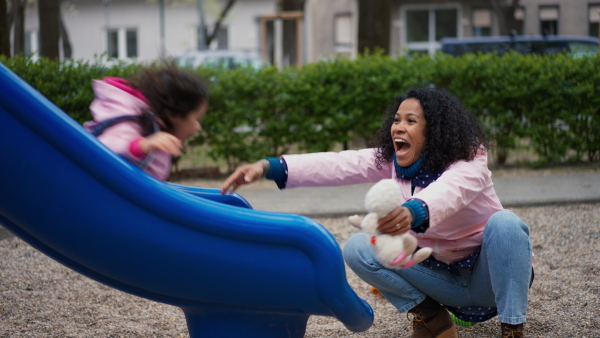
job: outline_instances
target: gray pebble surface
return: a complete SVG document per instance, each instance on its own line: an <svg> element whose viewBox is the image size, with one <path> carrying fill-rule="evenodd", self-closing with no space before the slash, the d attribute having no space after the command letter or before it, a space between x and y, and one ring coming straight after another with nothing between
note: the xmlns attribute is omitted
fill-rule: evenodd
<svg viewBox="0 0 600 338"><path fill-rule="evenodd" d="M73 271L52 260L16 237L0 240L0 337L189 337L184 317L180 309L127 294L96 282ZM600 204L574 204L572 205L519 208L511 209L529 225L536 259L536 278L530 293L528 318L525 329L526 337L577 337L600 338ZM372 293L368 285L347 269L348 282L356 292L372 306L375 314L374 324L367 332L351 333L338 321L330 317L310 316L305 337L410 337L410 323L405 314L400 314L382 296ZM335 236L341 246L358 230L348 225L345 217L315 219ZM495 319L468 328L458 327L459 337L500 337L499 322Z"/></svg>

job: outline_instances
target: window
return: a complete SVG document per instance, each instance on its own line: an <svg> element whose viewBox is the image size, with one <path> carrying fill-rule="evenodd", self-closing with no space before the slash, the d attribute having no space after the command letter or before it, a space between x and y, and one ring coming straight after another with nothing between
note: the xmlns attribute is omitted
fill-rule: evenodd
<svg viewBox="0 0 600 338"><path fill-rule="evenodd" d="M197 40L197 44L200 48L197 49L229 49L229 41L228 26L221 26L215 37L212 40L210 46L206 46L207 40L210 35L208 28L208 26L205 26L203 32L202 31L200 26L196 27ZM206 41L201 41L203 37ZM205 44L204 48L200 47ZM201 34L204 33L204 36Z"/></svg>
<svg viewBox="0 0 600 338"><path fill-rule="evenodd" d="M110 30L108 31L107 40L107 56L110 58L118 58L118 31L116 30Z"/></svg>
<svg viewBox="0 0 600 338"><path fill-rule="evenodd" d="M137 29L115 28L117 29L109 29L107 33L107 56L110 58L116 58L121 59L138 57L138 44Z"/></svg>
<svg viewBox="0 0 600 338"><path fill-rule="evenodd" d="M350 13L344 13L342 14L336 14L334 18L334 35L335 51L336 55L344 56L350 58L352 55L353 46L352 31L352 17Z"/></svg>
<svg viewBox="0 0 600 338"><path fill-rule="evenodd" d="M134 58L138 56L138 51L137 34L137 30L133 29L129 29L127 30L126 31L126 43L127 57L130 58Z"/></svg>
<svg viewBox="0 0 600 338"><path fill-rule="evenodd" d="M407 11L407 40L409 43L416 42L427 42L429 39L429 10L415 10L413 11Z"/></svg>
<svg viewBox="0 0 600 338"><path fill-rule="evenodd" d="M558 16L559 10L558 6L539 6L540 33L544 35L558 35L558 21L559 17Z"/></svg>
<svg viewBox="0 0 600 338"><path fill-rule="evenodd" d="M228 49L228 28L224 26L222 26L219 30L216 37L217 41L217 49Z"/></svg>
<svg viewBox="0 0 600 338"><path fill-rule="evenodd" d="M28 57L35 53L39 53L39 36L38 31L27 31L25 33L24 52L24 56Z"/></svg>
<svg viewBox="0 0 600 338"><path fill-rule="evenodd" d="M208 36L208 31L205 25L204 27L197 26L196 28L197 40L197 45L199 50L208 48L206 46L206 40Z"/></svg>
<svg viewBox="0 0 600 338"><path fill-rule="evenodd" d="M457 5L449 5L445 6L441 5L433 5L431 6L407 6L403 8L402 12L404 20L403 38L406 43L405 47L410 54L432 54L439 49L439 40L446 37L458 37L459 11Z"/></svg>
<svg viewBox="0 0 600 338"><path fill-rule="evenodd" d="M595 37L599 37L599 33L600 27L599 28L600 16L599 14L600 10L600 5L590 5L589 10L589 30L588 35L591 36Z"/></svg>
<svg viewBox="0 0 600 338"><path fill-rule="evenodd" d="M524 9L521 7L515 9L514 15L515 23L515 28L514 35L523 35L524 33Z"/></svg>
<svg viewBox="0 0 600 338"><path fill-rule="evenodd" d="M434 11L435 33L435 41L438 41L443 38L448 37L456 37L458 30L458 20L457 16L458 14L456 9L438 9Z"/></svg>
<svg viewBox="0 0 600 338"><path fill-rule="evenodd" d="M487 9L475 9L472 14L473 30L473 36L478 37L487 36L491 36L492 16L491 11Z"/></svg>
<svg viewBox="0 0 600 338"><path fill-rule="evenodd" d="M575 54L576 55L588 55L592 56L598 54L598 45L597 43L581 41L572 41L568 43L568 44L570 52Z"/></svg>

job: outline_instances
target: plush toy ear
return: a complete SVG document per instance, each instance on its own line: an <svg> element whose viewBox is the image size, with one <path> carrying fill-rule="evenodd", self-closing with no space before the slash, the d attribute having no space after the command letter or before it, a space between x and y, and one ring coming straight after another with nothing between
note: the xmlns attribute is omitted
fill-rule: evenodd
<svg viewBox="0 0 600 338"><path fill-rule="evenodd" d="M401 192L398 183L393 179L385 179L380 181L370 188L365 197L365 207L368 212L374 212L378 214L380 218L384 217L397 207L401 197Z"/></svg>
<svg viewBox="0 0 600 338"><path fill-rule="evenodd" d="M406 233L403 240L404 248L404 249L408 254L412 254L416 249L418 245L418 241L415 236L409 233Z"/></svg>
<svg viewBox="0 0 600 338"><path fill-rule="evenodd" d="M361 229L369 233L377 233L378 220L379 218L377 214L375 213L368 213L363 219L361 223Z"/></svg>
<svg viewBox="0 0 600 338"><path fill-rule="evenodd" d="M431 248L427 247L426 247L416 251L413 256L413 260L417 263L419 263L423 261L429 257L432 253L433 251Z"/></svg>
<svg viewBox="0 0 600 338"><path fill-rule="evenodd" d="M431 254L433 249L429 248L422 248L415 252L411 259L407 262L401 265L400 266L401 269L406 269L411 267L423 261L428 258Z"/></svg>

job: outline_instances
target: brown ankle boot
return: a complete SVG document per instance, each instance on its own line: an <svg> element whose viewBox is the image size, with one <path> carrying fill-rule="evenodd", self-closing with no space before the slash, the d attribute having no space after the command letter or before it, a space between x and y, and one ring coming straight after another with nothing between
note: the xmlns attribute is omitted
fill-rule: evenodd
<svg viewBox="0 0 600 338"><path fill-rule="evenodd" d="M413 315L412 321L413 331L412 338L458 338L456 327L447 310L441 305L431 298L427 297L425 301L408 311L408 313Z"/></svg>
<svg viewBox="0 0 600 338"><path fill-rule="evenodd" d="M524 338L524 325L523 323L514 325L505 323L501 323L502 334L502 338Z"/></svg>

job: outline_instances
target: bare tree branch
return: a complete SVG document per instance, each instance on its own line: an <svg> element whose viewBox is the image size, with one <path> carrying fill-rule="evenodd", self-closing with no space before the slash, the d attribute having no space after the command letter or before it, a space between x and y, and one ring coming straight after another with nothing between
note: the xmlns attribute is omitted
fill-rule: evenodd
<svg viewBox="0 0 600 338"><path fill-rule="evenodd" d="M212 32L207 38L206 42L206 46L209 46L213 40L217 35L219 32L221 28L222 22L227 15L229 11L233 6L235 4L236 0L228 0L225 6L221 12L217 21L216 22Z"/></svg>
<svg viewBox="0 0 600 338"><path fill-rule="evenodd" d="M65 59L71 59L72 57L72 47L70 41L69 35L61 15L59 18L60 20L60 36L62 39L63 55Z"/></svg>

